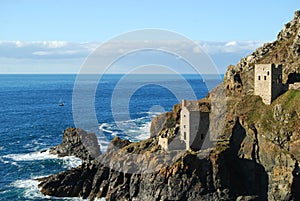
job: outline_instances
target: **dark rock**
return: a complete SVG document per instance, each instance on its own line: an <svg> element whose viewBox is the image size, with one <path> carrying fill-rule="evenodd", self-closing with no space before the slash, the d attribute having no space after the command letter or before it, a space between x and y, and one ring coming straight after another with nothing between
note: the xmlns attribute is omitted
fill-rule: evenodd
<svg viewBox="0 0 300 201"><path fill-rule="evenodd" d="M50 153L53 154L60 156L58 157L70 156L74 156L79 158L85 161L89 161L94 159L96 158L101 154L100 149L100 145L98 144L98 140L95 134L93 133L88 134L84 130L77 128L79 129L73 128L69 128L64 131L63 136L63 142L57 146L50 149Z"/></svg>
<svg viewBox="0 0 300 201"><path fill-rule="evenodd" d="M128 140L123 140L119 137L118 136L114 138L110 143L107 149L107 151L108 153L117 151L117 150L121 149L126 146L130 144L131 142Z"/></svg>
<svg viewBox="0 0 300 201"><path fill-rule="evenodd" d="M291 190L292 197L294 201L299 201L300 199L300 170L298 162L296 162L295 165L293 172L292 171L293 176L293 180Z"/></svg>

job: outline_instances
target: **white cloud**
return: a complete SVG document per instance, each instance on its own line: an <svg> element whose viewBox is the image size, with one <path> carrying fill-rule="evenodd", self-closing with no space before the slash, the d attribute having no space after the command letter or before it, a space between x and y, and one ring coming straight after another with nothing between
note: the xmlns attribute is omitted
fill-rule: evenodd
<svg viewBox="0 0 300 201"><path fill-rule="evenodd" d="M71 56L76 57L86 57L101 44L97 42L81 43L74 43L63 41L35 41L31 42L15 41L0 41L0 57L19 58L33 58L41 57L55 59L57 57L61 59L65 56L68 58ZM200 47L194 47L192 52L199 53L203 51L211 55L214 54L242 52L254 50L263 44L262 42L252 41L243 41L239 42L235 41L225 42L212 42L198 41L197 43ZM140 44L131 43L125 42L115 42L100 48L102 49L101 54L109 55L113 55L117 52L125 52L128 50L133 49L136 44L137 48ZM173 43L161 41L158 41L162 47L168 47L168 49L172 48L178 52L185 52L190 51L186 45L179 42L174 41Z"/></svg>
<svg viewBox="0 0 300 201"><path fill-rule="evenodd" d="M203 49L203 50L209 54L231 53L236 53L253 51L257 48L263 45L263 42L257 41L238 41L240 42L235 41L232 41L228 42L199 42L199 44Z"/></svg>
<svg viewBox="0 0 300 201"><path fill-rule="evenodd" d="M41 42L42 44L43 45L46 47L51 48L62 48L68 45L69 44L65 41L45 41Z"/></svg>
<svg viewBox="0 0 300 201"><path fill-rule="evenodd" d="M4 61L15 61L15 65L20 65L21 61L25 59L28 61L46 63L59 61L61 63L67 65L70 60L82 61L101 44L98 42L92 42L78 43L63 41L34 41L30 42L18 41L0 41L0 59L7 59ZM250 53L263 44L262 42L254 41L240 41L218 42L196 41L199 47L195 46L192 50L195 53L205 52L212 57L212 58L223 70L230 64L234 64L242 57ZM142 47L140 43L137 43L125 41L110 43L109 45L101 46L101 50L99 54L109 57L113 57L119 53L124 53L137 47ZM156 41L159 47L167 47L170 49L183 54L191 51L190 46L179 41ZM77 63L77 67L81 65L81 63ZM181 54L176 56L180 58ZM141 41L146 43L148 41ZM2 66L1 62L0 66Z"/></svg>
<svg viewBox="0 0 300 201"><path fill-rule="evenodd" d="M239 44L235 41L229 41L231 42L227 42L225 45L225 47L232 46L237 46Z"/></svg>
<svg viewBox="0 0 300 201"><path fill-rule="evenodd" d="M96 44L92 43L93 44L87 43L72 43L64 41L34 41L30 42L16 41L0 41L0 58L33 59L61 59L65 58L67 59L71 57L78 58L87 57L91 51L95 49Z"/></svg>
<svg viewBox="0 0 300 201"><path fill-rule="evenodd" d="M58 56L59 55L75 55L80 52L77 51L79 50L62 50L60 51L37 51L32 53L33 55L40 56L56 55Z"/></svg>
<svg viewBox="0 0 300 201"><path fill-rule="evenodd" d="M38 51L31 53L34 55L41 56L45 56L51 54L51 52L43 51Z"/></svg>
<svg viewBox="0 0 300 201"><path fill-rule="evenodd" d="M68 42L64 41L34 41L30 42L20 41L0 41L0 45L5 45L14 46L18 48L29 47L33 46L38 48L62 48L67 46L68 44Z"/></svg>
<svg viewBox="0 0 300 201"><path fill-rule="evenodd" d="M20 41L15 41L16 48L17 47L24 47L25 43Z"/></svg>

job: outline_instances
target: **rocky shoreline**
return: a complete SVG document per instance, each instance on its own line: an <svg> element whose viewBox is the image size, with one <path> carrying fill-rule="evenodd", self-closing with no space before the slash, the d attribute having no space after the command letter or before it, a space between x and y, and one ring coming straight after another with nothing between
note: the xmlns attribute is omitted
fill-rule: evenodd
<svg viewBox="0 0 300 201"><path fill-rule="evenodd" d="M265 45L247 57L242 59L237 65L228 67L223 83L214 90L222 89L226 94L226 114L218 114L223 117L213 123L217 124L221 120L225 125L214 147L197 152L182 150L183 151L166 152L159 146L158 141L159 136L173 138L177 135L179 123L180 105L175 105L172 111L153 119L151 129L151 138L140 142L130 142L117 137L112 140L106 152L102 154L95 135L86 133L80 129L70 128L65 131L62 144L49 151L60 156L72 155L83 159L84 163L79 167L54 175L39 180L42 194L60 197L79 197L91 199L104 198L108 200L186 200L235 200L239 201L254 200L268 200L275 201L279 200L294 201L300 200L300 170L299 166L300 156L299 148L300 142L300 110L298 102L300 98L300 91L291 90L282 95L269 106L265 105L258 96L253 96L253 88L254 64L270 62L283 64L283 80L287 81L291 73L300 74L300 11L297 11L293 20L284 26L276 41ZM200 102L210 107L218 108L218 105L212 105L213 91L207 97Z"/></svg>
<svg viewBox="0 0 300 201"><path fill-rule="evenodd" d="M261 198L266 196L266 183L264 178L262 181L257 181L256 177L265 178L266 174L262 166L252 161L239 159L236 154L238 144L232 144L230 148L220 154L213 150L203 158L199 153L191 153L187 151L180 152L174 157L175 161L170 165L166 165L152 158L146 158L151 163L156 166L162 166L159 170L151 173L136 174L136 173L121 172L107 166L103 161L109 160L115 165L112 167L123 166L128 162L126 156L133 147L135 152L144 152L141 157L155 150L159 150L156 138L149 140L147 144L135 143L131 143L116 137L112 142L107 152L96 160L90 163L84 163L80 166L59 174L40 179L40 186L42 194L60 197L79 197L93 199L103 197L109 200L214 200L262 200ZM112 157L125 150L126 152L122 159ZM241 139L231 139L231 143L241 143ZM259 195L251 195L260 191ZM265 190L260 190L263 185ZM248 196L241 196L245 194Z"/></svg>
<svg viewBox="0 0 300 201"><path fill-rule="evenodd" d="M79 128L68 128L64 131L63 136L63 138L62 143L57 146L50 148L49 153L52 154L60 156L58 157L70 156L74 156L86 162L92 161L96 158L101 155L100 146L98 143L98 140L95 134L93 133L88 134L87 132Z"/></svg>

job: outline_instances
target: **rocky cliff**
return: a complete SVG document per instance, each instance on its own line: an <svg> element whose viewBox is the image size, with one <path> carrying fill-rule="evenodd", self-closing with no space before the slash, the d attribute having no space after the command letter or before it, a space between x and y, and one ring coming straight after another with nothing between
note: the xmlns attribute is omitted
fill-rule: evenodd
<svg viewBox="0 0 300 201"><path fill-rule="evenodd" d="M267 194L268 200L300 200L299 187L298 164L300 151L298 147L300 134L298 129L299 125L299 106L297 103L300 93L292 90L287 92L278 98L269 106L264 105L259 97L253 96L254 74L254 65L261 63L278 63L283 65L283 83L292 83L299 80L300 60L300 12L296 11L293 20L285 25L281 32L279 33L276 41L266 44L242 60L235 66L229 66L224 79L224 87L226 91L227 98L227 107L225 136L229 137L233 135L235 120L238 117L245 136L238 151L238 157L244 159L251 160L263 166L268 176L268 186Z"/></svg>
<svg viewBox="0 0 300 201"><path fill-rule="evenodd" d="M300 62L299 58L300 54L300 11L296 11L293 20L285 25L278 35L277 40L273 42L264 44L264 45L251 54L244 58L242 58L238 64L229 66L225 75L225 79L224 81L228 96L229 95L253 94L254 76L254 65L261 63L272 63L283 64L283 82L292 82L300 79L299 75L300 71Z"/></svg>
<svg viewBox="0 0 300 201"><path fill-rule="evenodd" d="M97 157L97 160L87 161L78 167L62 173L41 179L40 187L43 194L55 196L81 197L93 200L100 197L104 197L108 200L238 200L300 200L300 170L299 166L300 154L299 148L300 138L300 107L298 103L300 96L300 91L290 90L279 97L270 105L264 105L261 98L253 95L253 86L254 64L259 63L267 63L271 62L283 64L285 82L292 82L298 79L300 60L300 12L297 11L293 20L284 26L276 41L266 44L234 66L229 66L224 78L224 82L220 85L204 99L199 101L200 105L219 114L212 122L210 132L219 132L215 147L197 152L185 151L165 152L158 144L158 136L163 136L172 138L178 134L180 114L180 105L174 106L173 110L154 119L151 128L151 138L147 140L133 143L116 137L111 143L106 153ZM222 99L226 106L226 113L219 109L223 106L215 103L216 94L222 95L225 90L226 98ZM220 124L224 124L222 131L218 130Z"/></svg>
<svg viewBox="0 0 300 201"><path fill-rule="evenodd" d="M100 149L100 145L98 144L98 140L95 134L93 133L88 134L88 133L83 130L79 128L69 128L64 131L63 136L62 143L55 147L51 148L50 149L50 153L56 155L60 157L69 156L74 156L79 158L83 160L84 161L91 161L98 157L101 154Z"/></svg>

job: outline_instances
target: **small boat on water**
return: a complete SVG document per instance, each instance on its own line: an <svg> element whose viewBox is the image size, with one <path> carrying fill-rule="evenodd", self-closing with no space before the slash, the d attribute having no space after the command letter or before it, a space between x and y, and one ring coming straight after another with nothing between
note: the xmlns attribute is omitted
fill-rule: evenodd
<svg viewBox="0 0 300 201"><path fill-rule="evenodd" d="M64 103L62 99L61 98L58 104L58 106L64 106Z"/></svg>

